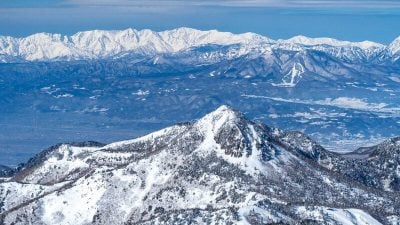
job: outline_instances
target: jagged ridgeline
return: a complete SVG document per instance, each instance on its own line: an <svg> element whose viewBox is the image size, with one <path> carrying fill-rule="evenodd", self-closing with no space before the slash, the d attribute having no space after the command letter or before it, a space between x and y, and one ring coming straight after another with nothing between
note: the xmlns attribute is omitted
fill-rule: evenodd
<svg viewBox="0 0 400 225"><path fill-rule="evenodd" d="M361 149L350 154L341 155L327 151L303 133L297 132L287 132L248 120L243 114L226 106L222 106L198 120L169 127L136 139L104 145L96 142L61 144L44 151L17 169L12 176L3 179L0 185L0 222L5 225L30 224L172 224L361 224L400 224L399 164L400 140L393 139L368 149Z"/></svg>
<svg viewBox="0 0 400 225"><path fill-rule="evenodd" d="M285 40L275 40L253 33L233 34L229 32L222 32L215 30L204 31L184 27L160 32L145 29L141 30L132 29L120 30L98 30L79 32L71 36L47 33L39 33L21 38L17 38L6 36L0 36L0 61L5 62L42 61L55 61L97 59L112 57L121 57L131 53L138 55L156 55L162 53L174 53L205 45L227 46L232 45L242 45L242 48L231 49L230 56L244 55L250 52L270 54L274 54L273 50L281 49L286 51L301 50L314 50L324 52L329 56L339 58L345 62L358 61L373 61L377 62L396 61L400 55L400 36L388 45L381 44L369 41L357 42L342 41L330 38L310 38L303 36L298 36ZM207 51L214 50L210 47ZM211 55L215 58L219 55Z"/></svg>

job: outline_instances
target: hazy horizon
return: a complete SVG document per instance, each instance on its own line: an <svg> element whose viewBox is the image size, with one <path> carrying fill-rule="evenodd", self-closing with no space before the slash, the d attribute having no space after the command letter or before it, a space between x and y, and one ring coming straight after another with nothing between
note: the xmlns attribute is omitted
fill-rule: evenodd
<svg viewBox="0 0 400 225"><path fill-rule="evenodd" d="M147 1L125 0L111 1L105 0L98 2L87 0L83 1L65 0L49 1L45 0L33 1L18 1L0 3L0 35L21 37L40 32L58 33L70 35L79 31L99 29L106 30L119 30L128 28L143 29L151 29L157 31L167 30L182 27L189 27L202 30L209 30L214 29L236 33L251 32L257 33L273 39L285 39L299 35L311 37L329 37L341 40L356 41L368 40L384 44L388 44L400 35L400 9L400 3L393 1L339 1L273 1L217 1L213 2L203 1Z"/></svg>

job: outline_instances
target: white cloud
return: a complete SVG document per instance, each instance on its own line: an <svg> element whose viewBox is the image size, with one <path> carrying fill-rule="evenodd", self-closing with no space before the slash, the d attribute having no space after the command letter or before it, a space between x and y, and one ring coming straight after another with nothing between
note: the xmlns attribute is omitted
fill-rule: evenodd
<svg viewBox="0 0 400 225"><path fill-rule="evenodd" d="M317 101L310 100L292 99L288 99L272 97L265 96L249 95L241 95L244 97L250 98L254 98L271 99L269 100L284 102L300 104L318 105L325 106L332 106L340 108L357 110L373 112L380 113L387 113L398 116L400 115L400 107L388 107L388 104L384 103L374 103L368 102L364 99L352 98L348 97L328 98L321 100L315 100Z"/></svg>
<svg viewBox="0 0 400 225"><path fill-rule="evenodd" d="M400 1L394 0L384 0L380 1L376 0L213 0L215 1L207 0L66 0L66 3L77 5L102 6L123 6L142 7L180 6L246 6L283 7L341 7L364 8L395 8L400 7Z"/></svg>
<svg viewBox="0 0 400 225"><path fill-rule="evenodd" d="M344 108L360 109L367 110L378 110L383 108L387 106L387 104L385 103L369 103L364 101L364 100L356 98L341 97L333 99L329 98L319 101L314 102L323 105L330 105L339 107Z"/></svg>

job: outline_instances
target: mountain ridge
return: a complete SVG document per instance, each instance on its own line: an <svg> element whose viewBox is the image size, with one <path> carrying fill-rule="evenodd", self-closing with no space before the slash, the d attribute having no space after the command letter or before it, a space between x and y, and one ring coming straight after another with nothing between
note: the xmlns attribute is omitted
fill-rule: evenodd
<svg viewBox="0 0 400 225"><path fill-rule="evenodd" d="M58 145L44 152L33 167L27 166L20 169L24 176L15 176L0 184L0 223L5 224L189 224L225 224L229 222L235 224L333 224L351 224L355 225L370 224L395 224L400 221L398 203L399 191L385 191L378 187L369 187L330 166L335 157L342 157L334 154L325 157L326 150L301 133L285 132L249 120L239 112L226 106L222 106L212 112L195 121L175 125L141 137L136 139L104 145L92 142L68 145Z"/></svg>
<svg viewBox="0 0 400 225"><path fill-rule="evenodd" d="M253 33L234 34L229 32L222 32L215 30L202 31L190 28L184 27L180 28L158 32L146 29L142 30L136 30L131 28L124 30L96 30L79 32L70 36L48 33L39 33L21 38L16 38L8 36L0 36L0 58L3 62L30 61L41 61L98 59L110 57L115 57L121 54L129 53L151 55L166 53L173 53L204 45L215 44L225 46L238 44L244 47L242 54L247 54L253 51L257 47L287 50L294 50L292 49L304 50L309 48L328 52L339 51L334 54L339 54L341 51L360 52L368 57L379 54L384 54L388 58L393 58L397 57L400 47L398 43L399 38L395 39L390 45L384 45L370 41L356 42L342 41L331 38L310 38L303 36L298 36L285 40L273 40L267 37Z"/></svg>

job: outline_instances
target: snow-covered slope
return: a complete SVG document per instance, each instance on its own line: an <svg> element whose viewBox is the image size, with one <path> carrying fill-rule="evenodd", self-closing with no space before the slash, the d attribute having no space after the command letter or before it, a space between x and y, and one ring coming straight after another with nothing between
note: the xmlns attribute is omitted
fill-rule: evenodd
<svg viewBox="0 0 400 225"><path fill-rule="evenodd" d="M391 58L397 54L399 49L396 40L389 46L384 45L368 41L360 42L355 42L341 41L329 38L310 38L302 36L298 36L285 40L281 40L275 41L263 36L252 33L234 34L227 32L221 32L214 30L204 31L188 28L179 28L177 29L159 32L148 30L137 30L133 29L106 31L104 30L98 30L79 32L71 36L64 36L60 34L40 33L23 38L16 38L5 36L0 36L0 60L4 62L25 61L79 60L82 59L98 59L111 57L115 57L126 54L152 55L164 53L173 53L204 45L220 45L225 46L236 45L240 45L242 49L241 54L248 54L261 51L262 52L268 51L268 49L295 50L301 51L309 49L322 51L343 59L354 59L364 58L371 59L378 56L386 58Z"/></svg>
<svg viewBox="0 0 400 225"><path fill-rule="evenodd" d="M153 224L267 224L271 223L290 224L396 224L400 212L397 192L383 192L377 189L372 190L363 185L319 166L313 157L305 157L307 152L326 151L302 135L287 135L282 131L249 121L240 113L226 106L222 106L197 121L179 124L136 139L104 145L92 142L58 145L43 152L19 169L14 177L0 184L0 224L7 224Z"/></svg>
<svg viewBox="0 0 400 225"><path fill-rule="evenodd" d="M393 56L397 59L400 57L400 36L398 37L388 46L389 50Z"/></svg>

